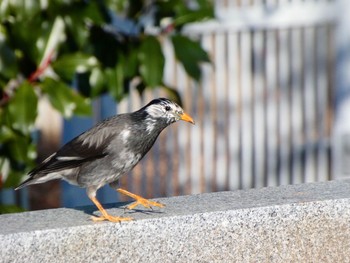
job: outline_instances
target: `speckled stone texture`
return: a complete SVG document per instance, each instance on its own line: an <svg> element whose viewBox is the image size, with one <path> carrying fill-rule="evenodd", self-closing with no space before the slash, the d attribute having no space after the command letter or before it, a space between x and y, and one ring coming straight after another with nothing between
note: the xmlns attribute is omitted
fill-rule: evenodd
<svg viewBox="0 0 350 263"><path fill-rule="evenodd" d="M165 209L128 211L125 216L133 216L136 221L119 223L102 222L94 223L89 218L91 213L97 213L93 206L74 209L57 209L6 215L0 215L0 262L180 262L350 262L350 181L333 181L333 182L266 188L255 190L225 192L159 199L158 200L167 205ZM124 214L122 204L108 205L110 214L119 215Z"/></svg>

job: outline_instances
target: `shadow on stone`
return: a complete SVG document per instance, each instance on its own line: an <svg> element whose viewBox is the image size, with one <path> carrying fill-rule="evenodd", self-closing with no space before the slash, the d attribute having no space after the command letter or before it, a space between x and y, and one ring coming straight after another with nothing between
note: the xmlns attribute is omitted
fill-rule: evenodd
<svg viewBox="0 0 350 263"><path fill-rule="evenodd" d="M123 215L128 214L142 213L143 214L162 214L165 212L161 211L152 209L154 208L149 209L143 208L145 209L138 209L138 208L130 210L126 208L129 205L134 202L130 201L132 202L123 202L113 203L103 204L103 206L106 210L113 209L117 209L122 210L123 214ZM84 212L86 214L91 215L89 216L94 216L99 212L97 208L98 207L92 206L94 205L90 205L88 206L81 206L73 208L71 209L73 209Z"/></svg>

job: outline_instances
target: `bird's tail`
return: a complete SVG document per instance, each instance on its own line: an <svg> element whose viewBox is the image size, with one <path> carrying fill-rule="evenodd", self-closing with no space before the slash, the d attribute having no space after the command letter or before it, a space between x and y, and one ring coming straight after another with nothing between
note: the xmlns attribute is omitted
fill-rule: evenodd
<svg viewBox="0 0 350 263"><path fill-rule="evenodd" d="M15 190L18 190L28 185L34 184L36 183L34 177L30 177L28 178L20 184L20 185L15 188Z"/></svg>
<svg viewBox="0 0 350 263"><path fill-rule="evenodd" d="M62 176L58 173L51 173L47 174L39 174L29 175L29 178L28 178L24 181L17 187L16 186L15 190L18 190L29 185L42 183L56 179L62 179Z"/></svg>

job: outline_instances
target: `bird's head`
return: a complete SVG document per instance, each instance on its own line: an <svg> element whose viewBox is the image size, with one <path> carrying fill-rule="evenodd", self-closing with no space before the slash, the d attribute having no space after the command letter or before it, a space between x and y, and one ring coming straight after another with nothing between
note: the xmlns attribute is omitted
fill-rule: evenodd
<svg viewBox="0 0 350 263"><path fill-rule="evenodd" d="M153 119L156 120L160 120L160 119L169 125L170 124L175 122L179 120L183 120L189 122L193 124L195 123L191 116L190 116L184 112L184 111L179 105L172 101L168 99L163 98L159 98L153 100L142 109Z"/></svg>

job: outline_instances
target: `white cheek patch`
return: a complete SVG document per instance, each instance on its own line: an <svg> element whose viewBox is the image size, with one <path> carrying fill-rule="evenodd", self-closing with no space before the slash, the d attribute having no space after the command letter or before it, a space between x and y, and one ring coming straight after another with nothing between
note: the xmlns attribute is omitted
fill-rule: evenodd
<svg viewBox="0 0 350 263"><path fill-rule="evenodd" d="M164 114L163 107L159 105L152 105L146 109L146 112L151 116L155 118L158 118L163 116Z"/></svg>

